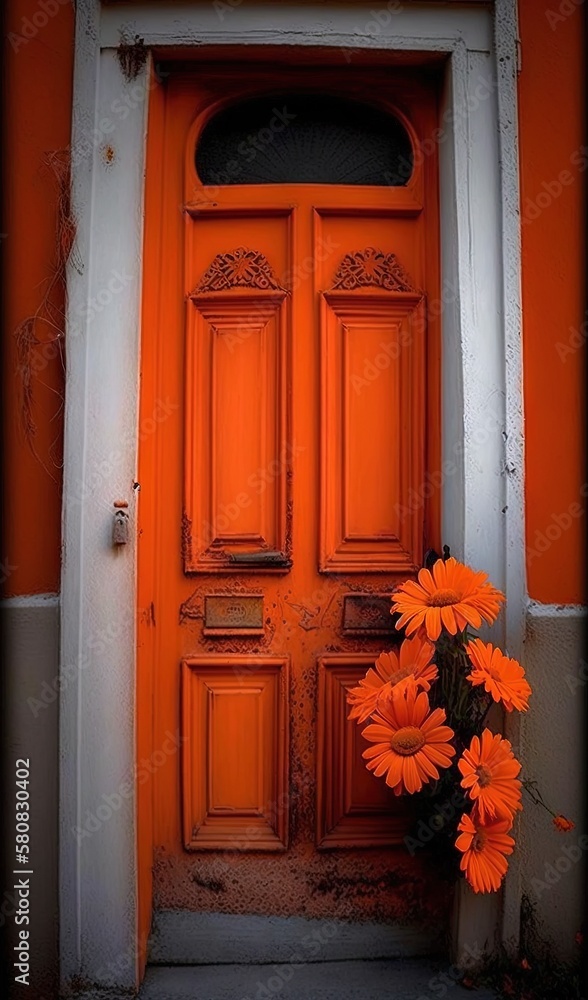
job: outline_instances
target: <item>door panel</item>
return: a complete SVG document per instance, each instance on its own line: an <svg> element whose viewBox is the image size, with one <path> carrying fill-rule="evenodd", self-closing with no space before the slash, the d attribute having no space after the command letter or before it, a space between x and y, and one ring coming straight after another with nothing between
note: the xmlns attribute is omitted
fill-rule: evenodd
<svg viewBox="0 0 588 1000"><path fill-rule="evenodd" d="M319 657L319 692L317 717L318 725L317 757L319 764L317 779L317 843L320 848L358 848L401 844L406 831L406 810L403 803L398 809L391 809L391 797L386 785L367 770L361 755L366 746L356 722L348 720L347 691L356 685L373 663L373 657L368 653L329 654Z"/></svg>
<svg viewBox="0 0 588 1000"><path fill-rule="evenodd" d="M410 292L375 294L367 289L360 292L332 292L323 294L322 325L323 368L322 375L322 501L321 570L340 572L372 572L382 570L414 573L420 564L423 533L422 516L402 517L409 491L422 482L424 471L424 324L422 296Z"/></svg>
<svg viewBox="0 0 588 1000"><path fill-rule="evenodd" d="M288 658L259 658L254 665L248 658L234 656L187 658L182 665L183 746L182 767L183 833L186 850L283 850L287 846L288 812L277 807L286 794L288 751Z"/></svg>
<svg viewBox="0 0 588 1000"><path fill-rule="evenodd" d="M423 495L428 470L438 468L439 316L427 304L439 297L435 156L420 165L405 188L352 185L276 184L202 188L194 169L194 148L203 125L219 102L272 85L266 74L212 68L204 76L172 75L166 86L166 112L150 168L161 171L159 205L150 199L152 246L145 280L141 413L145 422L163 400L167 416L141 437L139 571L139 685L151 684L153 754L159 761L150 778L154 905L212 911L403 920L413 908L432 913L442 897L424 851L410 858L404 845L410 802L399 800L363 766L361 731L347 719L346 693L383 649L398 641L388 607L394 585L417 571L427 547L438 546L438 493ZM379 80L380 93L402 93L403 113L420 137L436 125L434 86L411 75L385 74ZM350 87L352 72L321 76L336 93ZM168 733L181 735L181 753L160 753ZM358 89L369 100L379 77L373 69Z"/></svg>
<svg viewBox="0 0 588 1000"><path fill-rule="evenodd" d="M237 565L228 561L243 552L268 551L280 552L287 562L288 470L287 412L289 375L286 365L286 341L285 292L256 292L248 295L236 290L233 294L215 292L191 296L188 304L185 411L186 415L185 564L185 572L235 571ZM271 473L261 480L263 470Z"/></svg>

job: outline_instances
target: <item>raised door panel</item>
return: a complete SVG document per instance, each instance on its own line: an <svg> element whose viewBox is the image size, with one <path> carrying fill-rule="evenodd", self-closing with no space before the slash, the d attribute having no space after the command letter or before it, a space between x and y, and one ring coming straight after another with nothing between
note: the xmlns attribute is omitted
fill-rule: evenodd
<svg viewBox="0 0 588 1000"><path fill-rule="evenodd" d="M287 803L288 721L288 660L284 657L219 656L186 658L182 664L182 801L184 845L186 849L283 850L287 845L288 820Z"/></svg>
<svg viewBox="0 0 588 1000"><path fill-rule="evenodd" d="M320 567L323 572L373 572L414 573L422 561L422 511L410 509L410 493L419 489L424 477L424 339L425 317L423 297L417 293L385 293L363 290L353 292L335 291L322 294L321 461L321 524Z"/></svg>
<svg viewBox="0 0 588 1000"><path fill-rule="evenodd" d="M288 505L287 388L288 382L284 291L232 290L225 293L195 294L189 299L186 356L185 501L183 550L185 572L225 572L252 567L248 560L262 553L276 553L274 562L268 564L271 570L288 568Z"/></svg>
<svg viewBox="0 0 588 1000"><path fill-rule="evenodd" d="M320 848L353 848L401 844L408 828L408 815L405 803L399 801L385 783L367 770L362 754L367 745L361 734L362 727L348 717L347 691L356 686L374 661L373 655L364 653L351 654L330 654L319 657L318 760L317 789L317 843Z"/></svg>

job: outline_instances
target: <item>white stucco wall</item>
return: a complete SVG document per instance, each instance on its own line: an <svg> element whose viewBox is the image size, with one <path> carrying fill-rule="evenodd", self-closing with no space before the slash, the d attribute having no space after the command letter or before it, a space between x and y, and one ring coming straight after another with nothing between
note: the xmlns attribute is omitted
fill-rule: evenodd
<svg viewBox="0 0 588 1000"><path fill-rule="evenodd" d="M520 822L518 847L522 890L529 898L534 908L541 936L560 958L570 960L579 958L579 949L574 939L581 926L584 904L584 869L588 848L588 831L584 830L583 728L588 666L583 658L583 635L586 622L585 611L578 607L531 604L528 612L524 657L528 678L533 690L530 706L522 724L521 755L524 777L537 781L544 799L551 808L575 822L575 829L567 833L557 832L548 813L525 796L523 813Z"/></svg>

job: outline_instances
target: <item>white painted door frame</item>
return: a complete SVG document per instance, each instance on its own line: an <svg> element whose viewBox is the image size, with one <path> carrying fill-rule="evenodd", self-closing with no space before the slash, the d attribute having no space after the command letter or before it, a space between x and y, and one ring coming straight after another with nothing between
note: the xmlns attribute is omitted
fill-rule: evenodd
<svg viewBox="0 0 588 1000"><path fill-rule="evenodd" d="M110 543L114 499L128 499L131 523L135 524L137 498L138 400L145 135L147 123L148 63L130 83L123 76L115 51L122 38L142 37L147 47L185 46L195 58L201 44L312 46L447 53L446 79L439 146L442 248L443 322L443 537L457 556L489 572L494 583L507 591L508 609L501 636L513 656L521 653L526 594L524 564L522 407L516 72L517 46L516 0L497 0L495 10L431 4L382 5L375 14L360 3L225 4L113 4L102 8L98 0L77 0L72 151L73 209L77 224L76 252L69 266L68 283L61 654L60 903L62 976L125 988L136 983L136 824L133 779L135 764L135 634L136 556L134 541L116 551ZM498 925L494 902L464 899L456 937L457 944L491 942L496 927L502 940L516 936L519 901L516 862L508 875Z"/></svg>

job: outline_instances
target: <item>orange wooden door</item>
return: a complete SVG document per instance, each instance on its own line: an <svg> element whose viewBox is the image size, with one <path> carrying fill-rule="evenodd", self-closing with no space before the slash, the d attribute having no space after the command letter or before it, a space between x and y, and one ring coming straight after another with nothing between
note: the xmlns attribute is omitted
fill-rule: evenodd
<svg viewBox="0 0 588 1000"><path fill-rule="evenodd" d="M156 907L361 918L403 915L419 901L425 907L432 897L425 859L405 852L406 807L365 769L358 726L347 721L346 695L381 650L395 641L389 609L390 590L417 570L427 547L438 544L438 493L428 487L428 471L438 467L438 312L438 271L435 157L415 162L411 179L402 186L312 183L201 184L193 157L203 128L225 99L262 93L270 84L261 70L239 82L237 71L210 70L205 85L188 76L173 77L153 104L149 142L142 382L139 577L139 735L154 764L140 796L143 867L152 869ZM415 146L435 125L434 88L406 75L397 79L383 77L380 107L394 106ZM350 80L333 72L322 77L336 94L344 91ZM352 95L357 100L369 92L360 78Z"/></svg>

